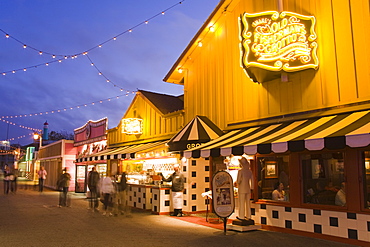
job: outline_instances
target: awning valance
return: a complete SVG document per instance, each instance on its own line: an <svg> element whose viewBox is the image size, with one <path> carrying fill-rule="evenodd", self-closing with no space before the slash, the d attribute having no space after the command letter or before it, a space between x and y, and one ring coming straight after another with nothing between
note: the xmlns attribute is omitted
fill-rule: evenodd
<svg viewBox="0 0 370 247"><path fill-rule="evenodd" d="M189 149L192 147L198 146L201 144L217 138L224 133L210 120L204 116L195 116L188 124L173 137L168 142L170 152L171 151L181 151Z"/></svg>
<svg viewBox="0 0 370 247"><path fill-rule="evenodd" d="M165 144L169 141L168 140L164 141L161 141L142 144L132 145L125 146L117 148L109 149L90 155L82 158L77 158L76 163L92 161L106 160L115 159L124 159L135 158L135 153L141 152L145 152L145 150L150 150L156 147L158 147L162 145L167 145Z"/></svg>
<svg viewBox="0 0 370 247"><path fill-rule="evenodd" d="M316 150L321 150L325 148L332 150L345 148L345 146L354 147L364 147L370 145L370 111L362 111L360 112L348 113L309 119L280 123L237 130L232 131L218 138L193 149L183 152L186 158L210 157L226 156L232 154L236 155L247 154L251 155L255 154L282 153L289 151L293 152L307 150L315 151Z"/></svg>

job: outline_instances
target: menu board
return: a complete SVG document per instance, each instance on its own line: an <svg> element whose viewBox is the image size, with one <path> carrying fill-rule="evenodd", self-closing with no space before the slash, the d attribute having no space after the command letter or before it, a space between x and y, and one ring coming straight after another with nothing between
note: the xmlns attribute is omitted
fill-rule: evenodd
<svg viewBox="0 0 370 247"><path fill-rule="evenodd" d="M213 207L215 212L219 217L224 218L229 217L233 213L235 208L233 188L233 182L232 178L228 172L222 171L218 171L214 176L212 182L212 189Z"/></svg>

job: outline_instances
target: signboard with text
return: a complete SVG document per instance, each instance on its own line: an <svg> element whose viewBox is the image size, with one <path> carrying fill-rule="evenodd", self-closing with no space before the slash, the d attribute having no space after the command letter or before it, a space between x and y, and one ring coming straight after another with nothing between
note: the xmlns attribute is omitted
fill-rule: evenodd
<svg viewBox="0 0 370 247"><path fill-rule="evenodd" d="M125 118L123 119L122 120L122 133L124 133L129 135L142 134L143 126L143 120L138 118Z"/></svg>
<svg viewBox="0 0 370 247"><path fill-rule="evenodd" d="M222 171L218 171L214 176L212 182L212 196L213 208L215 212L219 217L224 218L229 217L234 211L235 207L233 182L232 178L228 172Z"/></svg>
<svg viewBox="0 0 370 247"><path fill-rule="evenodd" d="M291 12L283 12L269 11L254 14L244 13L240 18L240 29L241 41L240 45L241 51L241 65L250 77L255 80L257 77L255 68L273 72L294 72L309 69L317 69L319 64L317 53L318 44L317 43L317 36L315 30L316 20L314 16L307 16Z"/></svg>

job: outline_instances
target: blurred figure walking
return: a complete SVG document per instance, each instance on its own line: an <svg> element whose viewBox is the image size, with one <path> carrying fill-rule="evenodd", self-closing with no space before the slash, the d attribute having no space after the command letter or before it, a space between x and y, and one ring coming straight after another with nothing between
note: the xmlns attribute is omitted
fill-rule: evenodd
<svg viewBox="0 0 370 247"><path fill-rule="evenodd" d="M118 215L119 212L127 217L132 217L131 211L131 207L128 206L127 199L127 192L128 188L126 174L124 171L121 175L120 179L117 183L117 192L116 196L117 202L114 206L115 206L114 210L114 214L117 215Z"/></svg>
<svg viewBox="0 0 370 247"><path fill-rule="evenodd" d="M10 169L7 165L4 170L4 180L3 178L4 186L4 194L8 194L9 192L10 186L10 182L11 176L10 178L11 172L10 174Z"/></svg>
<svg viewBox="0 0 370 247"><path fill-rule="evenodd" d="M103 201L104 206L103 207L103 211L104 209L103 215L107 215L107 214L109 210L109 216L111 216L113 215L111 211L113 205L112 198L115 192L113 183L112 179L108 176L107 177L103 177L101 180L100 190L101 190Z"/></svg>
<svg viewBox="0 0 370 247"><path fill-rule="evenodd" d="M68 193L71 177L71 175L67 172L67 168L64 168L61 175L60 176L57 183L58 189L60 189L59 203L58 207L63 207L70 206L70 203L68 199Z"/></svg>
<svg viewBox="0 0 370 247"><path fill-rule="evenodd" d="M37 172L39 181L39 192L43 192L44 186L44 182L46 178L47 174L47 172L44 167L45 166L41 166L39 171Z"/></svg>
<svg viewBox="0 0 370 247"><path fill-rule="evenodd" d="M89 191L90 189L90 194L89 209L91 209L95 211L98 211L99 200L98 199L98 189L100 177L99 173L96 171L96 167L93 167L91 171L88 174L88 182L87 180Z"/></svg>

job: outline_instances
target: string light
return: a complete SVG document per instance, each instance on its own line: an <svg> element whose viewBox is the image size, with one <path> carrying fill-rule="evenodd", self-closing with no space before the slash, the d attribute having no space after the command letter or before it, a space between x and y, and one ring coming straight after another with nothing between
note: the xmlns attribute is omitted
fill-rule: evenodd
<svg viewBox="0 0 370 247"><path fill-rule="evenodd" d="M24 114L7 116L2 116L0 117L0 121L1 121L7 124L16 126L23 129L30 130L33 132L41 132L42 130L14 123L14 122L8 120L8 119L19 118L37 116L50 113L56 113L65 112L68 110L72 110L75 108L80 109L81 105L82 106L88 107L86 106L91 105L93 106L97 104L95 103L100 103L101 105L105 101L109 102L114 98L118 99L122 96L128 96L129 93L132 92L132 94L136 94L136 91L130 91L128 89L125 95L120 95L106 99L102 99L98 101L89 103L87 103L73 107L67 107L63 108L63 110L60 109L37 113ZM16 139L17 138L10 138L12 139L7 139L7 141L12 141ZM20 138L19 136L18 139Z"/></svg>
<svg viewBox="0 0 370 247"><path fill-rule="evenodd" d="M16 115L1 116L0 119L2 121L10 124L12 122L5 122L8 121L7 119L21 118L26 117L31 117L46 114L58 112L62 112L61 108L56 110L51 110L44 112L36 113L32 113ZM82 106L88 107L86 106L91 105L96 105L94 104L98 102L100 103L104 103L105 101L110 102L112 98L112 97L111 98L103 99L101 99L97 101L80 105L69 107L62 107L63 111L72 110L76 108L78 109ZM120 96L125 96L123 95L119 95L114 97L113 98L119 99ZM127 90L127 94L128 93L132 92L133 94L137 92L135 91L131 91Z"/></svg>
<svg viewBox="0 0 370 247"><path fill-rule="evenodd" d="M39 131L39 132L42 130L38 129L29 127L21 125L19 125L13 122L9 121L5 119L0 119L1 121L7 124L17 126L24 129L34 131Z"/></svg>
<svg viewBox="0 0 370 247"><path fill-rule="evenodd" d="M15 139L19 139L18 140L26 137L26 135L20 135L22 136L15 137L8 139L2 141L15 141ZM28 135L33 135L31 133Z"/></svg>
<svg viewBox="0 0 370 247"><path fill-rule="evenodd" d="M104 76L102 77L105 78L106 82L109 83L110 83L115 87L119 88L120 91L122 91L126 90L120 87L109 79L106 75L101 72L101 71L92 60L90 57L91 56L86 55L86 56L89 60L90 61L90 65L94 67L98 72L99 77L100 76Z"/></svg>
<svg viewBox="0 0 370 247"><path fill-rule="evenodd" d="M151 20L161 15L164 15L166 11L168 11L172 9L186 1L187 0L183 0L173 5L161 12L149 18L148 18L144 21L139 23L131 28L116 35L112 38L108 39L105 41L82 52L76 54L70 55L72 54L57 54L45 51L43 51L32 46L26 45L26 43L21 41L18 39L10 35L2 29L0 29L0 32L4 33L6 38L10 38L19 43L22 44L23 48L28 48L34 50L40 54L38 55L46 54L52 56L52 58L60 57L64 57L64 59L72 58L72 59L77 57L79 55L85 55L89 52L97 48L99 48L103 45L113 40L116 40L118 37L127 33L131 33L134 29L144 24L148 24L150 20ZM36 65L28 67L26 68L36 68L37 66L46 65L44 64L38 64L40 65ZM8 71L4 71L0 73L6 73L10 71ZM10 70L12 71L16 71L21 69L14 69L16 70ZM60 60L55 60L60 62L62 61ZM52 63L52 61L47 63Z"/></svg>

